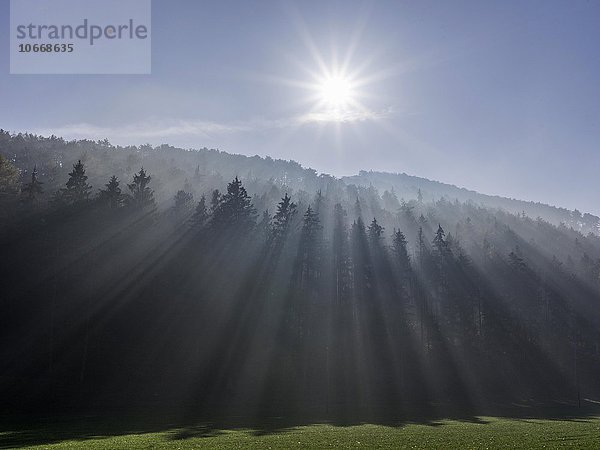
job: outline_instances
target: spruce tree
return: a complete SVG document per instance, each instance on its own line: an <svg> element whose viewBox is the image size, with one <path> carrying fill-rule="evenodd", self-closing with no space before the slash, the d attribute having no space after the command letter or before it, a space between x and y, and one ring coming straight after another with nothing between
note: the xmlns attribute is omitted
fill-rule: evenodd
<svg viewBox="0 0 600 450"><path fill-rule="evenodd" d="M82 203L88 201L92 187L87 182L87 176L85 173L85 168L80 159L76 164L73 165L73 169L69 174L69 179L66 184L66 188L61 189L61 198L65 203L73 205Z"/></svg>
<svg viewBox="0 0 600 450"><path fill-rule="evenodd" d="M354 295L359 302L365 302L371 297L373 284L373 269L371 256L371 252L369 248L369 237L364 222L360 216L352 225L350 234L351 248L351 253Z"/></svg>
<svg viewBox="0 0 600 450"><path fill-rule="evenodd" d="M332 242L333 276L333 286L335 302L336 307L341 306L342 302L348 300L351 287L351 278L349 249L348 234L346 222L347 213L339 202L334 205L334 225Z"/></svg>
<svg viewBox="0 0 600 450"><path fill-rule="evenodd" d="M222 196L219 190L217 189L216 189L212 191L211 196L211 214L214 215L218 208L222 200Z"/></svg>
<svg viewBox="0 0 600 450"><path fill-rule="evenodd" d="M426 247L424 235L422 226L420 226L418 231L418 235L417 239L418 247L419 263L422 269L426 250Z"/></svg>
<svg viewBox="0 0 600 450"><path fill-rule="evenodd" d="M521 252L518 246L514 250L509 253L508 257L510 266L515 270L519 272L524 272L527 268L526 264L521 256Z"/></svg>
<svg viewBox="0 0 600 450"><path fill-rule="evenodd" d="M305 212L303 221L302 234L304 238L310 241L314 241L315 237L322 228L320 221L318 212L312 209L310 205L309 205L306 212Z"/></svg>
<svg viewBox="0 0 600 450"><path fill-rule="evenodd" d="M392 242L393 249L396 260L401 271L403 272L407 271L410 267L410 257L407 250L407 241L405 235L399 230L394 230Z"/></svg>
<svg viewBox="0 0 600 450"><path fill-rule="evenodd" d="M31 203L37 200L38 197L44 192L42 186L44 184L37 179L37 166L34 166L31 176L31 181L23 186L22 192L25 196L24 201Z"/></svg>
<svg viewBox="0 0 600 450"><path fill-rule="evenodd" d="M113 175L109 181L106 185L106 189L100 190L99 196L99 200L111 209L115 209L120 207L123 205L124 197L122 191L120 187L120 183L117 177Z"/></svg>
<svg viewBox="0 0 600 450"><path fill-rule="evenodd" d="M193 194L184 190L179 190L174 197L174 208L177 213L183 213L191 209L192 205L193 198Z"/></svg>
<svg viewBox="0 0 600 450"><path fill-rule="evenodd" d="M153 194L153 190L148 186L151 180L151 178L142 167L138 173L134 175L133 183L127 185L131 192L130 203L133 207L141 209L147 207L151 207L155 205Z"/></svg>
<svg viewBox="0 0 600 450"><path fill-rule="evenodd" d="M368 234L370 241L374 244L378 244L382 238L384 227L378 224L378 223L375 217L368 228Z"/></svg>
<svg viewBox="0 0 600 450"><path fill-rule="evenodd" d="M286 193L278 205L276 214L274 215L273 222L273 235L274 239L284 239L290 226L291 222L297 211L297 206Z"/></svg>
<svg viewBox="0 0 600 450"><path fill-rule="evenodd" d="M438 228L438 229L435 236L433 240L433 244L434 246L437 250L440 256L446 255L445 254L448 247L447 243L445 239L445 233L440 224L439 223Z"/></svg>
<svg viewBox="0 0 600 450"><path fill-rule="evenodd" d="M320 246L320 241L319 237L322 229L320 222L318 213L312 209L310 204L304 214L299 251L301 269L300 272L300 280L301 286L305 281L309 283L315 271L315 267L317 263Z"/></svg>
<svg viewBox="0 0 600 450"><path fill-rule="evenodd" d="M400 209L399 213L401 217L405 220L409 222L413 222L415 218L414 217L414 206L407 204L404 199L401 199L400 205Z"/></svg>
<svg viewBox="0 0 600 450"><path fill-rule="evenodd" d="M192 227L196 229L200 229L204 228L209 219L209 215L207 211L206 203L206 199L205 195L202 195L195 209L195 211L191 219Z"/></svg>
<svg viewBox="0 0 600 450"><path fill-rule="evenodd" d="M220 230L230 228L243 233L250 231L255 224L256 216L256 211L253 205L250 197L237 176L234 180L227 185L227 193L223 195L214 212L211 224L215 230Z"/></svg>
<svg viewBox="0 0 600 450"><path fill-rule="evenodd" d="M439 277L440 289L445 290L447 286L447 278L448 255L451 253L445 237L445 232L439 223L438 225L438 229L433 240L433 253L436 257L437 275Z"/></svg>

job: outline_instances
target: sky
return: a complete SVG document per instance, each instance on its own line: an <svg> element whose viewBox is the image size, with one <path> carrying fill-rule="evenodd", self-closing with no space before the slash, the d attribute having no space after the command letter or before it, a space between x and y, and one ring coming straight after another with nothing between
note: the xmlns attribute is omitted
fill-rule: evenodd
<svg viewBox="0 0 600 450"><path fill-rule="evenodd" d="M491 194L536 201L600 214L598 174L600 163L600 1L313 1L216 1L152 0L152 73L148 75L9 75L9 0L0 0L0 128L74 138L108 139L115 144L165 143L186 148L216 148L228 152L291 159L320 172L341 176L364 170L403 172ZM332 79L346 89L344 104L332 106L323 90Z"/></svg>

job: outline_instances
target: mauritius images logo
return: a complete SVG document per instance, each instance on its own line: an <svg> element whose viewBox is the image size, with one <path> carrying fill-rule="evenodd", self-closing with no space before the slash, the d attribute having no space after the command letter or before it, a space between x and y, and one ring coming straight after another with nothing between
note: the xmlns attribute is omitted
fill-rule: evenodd
<svg viewBox="0 0 600 450"><path fill-rule="evenodd" d="M10 7L10 70L12 74L149 74L151 70L151 0L42 0L11 0Z"/></svg>

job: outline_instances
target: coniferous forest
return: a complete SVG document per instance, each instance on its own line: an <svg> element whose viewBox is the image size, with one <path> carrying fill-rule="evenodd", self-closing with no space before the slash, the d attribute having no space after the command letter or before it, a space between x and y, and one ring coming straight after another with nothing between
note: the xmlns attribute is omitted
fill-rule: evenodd
<svg viewBox="0 0 600 450"><path fill-rule="evenodd" d="M408 414L433 408L487 409L499 404L559 402L575 405L600 395L600 241L597 216L539 204L487 196L404 175L370 173L339 179L286 161L232 155L214 150L186 150L165 146L116 147L105 141L75 141L3 132L0 136L0 362L0 397L6 410L89 411L141 408L174 409L190 413L271 415L276 414L340 417L370 413Z"/></svg>

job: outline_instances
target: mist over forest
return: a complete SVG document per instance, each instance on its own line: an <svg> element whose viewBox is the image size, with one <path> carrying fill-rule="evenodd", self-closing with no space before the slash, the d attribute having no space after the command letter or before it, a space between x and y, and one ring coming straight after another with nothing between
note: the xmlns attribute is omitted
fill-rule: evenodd
<svg viewBox="0 0 600 450"><path fill-rule="evenodd" d="M532 202L492 196L406 174L367 172L341 178L318 173L295 162L230 154L217 150L145 145L122 147L103 141L75 141L0 131L0 269L2 276L0 307L0 392L5 408L57 410L162 406L190 412L230 413L242 410L258 414L310 414L340 417L366 411L407 412L432 407L489 408L514 402L561 402L575 405L600 394L600 218L588 213Z"/></svg>

